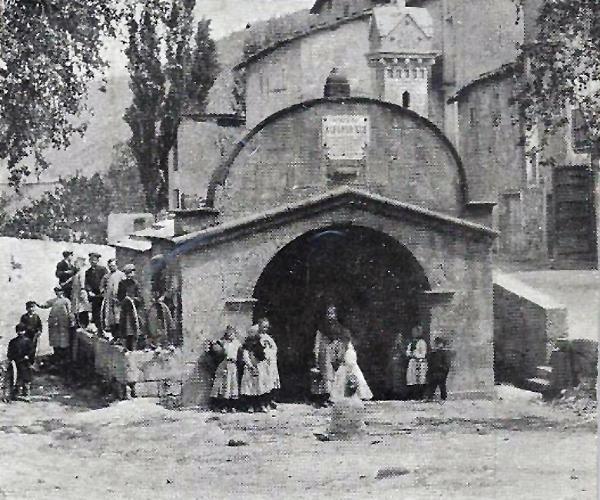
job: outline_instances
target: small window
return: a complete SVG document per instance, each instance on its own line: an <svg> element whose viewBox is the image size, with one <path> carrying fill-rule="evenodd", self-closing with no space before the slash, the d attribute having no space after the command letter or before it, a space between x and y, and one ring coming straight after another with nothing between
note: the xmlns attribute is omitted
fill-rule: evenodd
<svg viewBox="0 0 600 500"><path fill-rule="evenodd" d="M389 78L393 78L394 77L394 73L393 69L388 69L387 72Z"/></svg>
<svg viewBox="0 0 600 500"><path fill-rule="evenodd" d="M345 4L343 10L343 14L345 17L349 16L350 10L350 9L349 5Z"/></svg>
<svg viewBox="0 0 600 500"><path fill-rule="evenodd" d="M398 78L402 78L402 71L401 69L397 69L396 72L396 77Z"/></svg>
<svg viewBox="0 0 600 500"><path fill-rule="evenodd" d="M579 109L573 109L571 113L572 147L575 152L579 153L588 151L590 146L589 135L589 131L583 112Z"/></svg>
<svg viewBox="0 0 600 500"><path fill-rule="evenodd" d="M402 106L406 108L410 108L410 93L407 91L405 91L402 95Z"/></svg>

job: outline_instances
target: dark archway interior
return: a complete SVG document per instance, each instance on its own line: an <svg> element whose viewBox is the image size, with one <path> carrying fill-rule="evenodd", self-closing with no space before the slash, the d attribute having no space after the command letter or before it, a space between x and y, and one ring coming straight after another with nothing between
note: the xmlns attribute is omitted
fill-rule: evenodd
<svg viewBox="0 0 600 500"><path fill-rule="evenodd" d="M429 326L428 312L421 307L421 292L429 288L424 272L412 254L403 246L386 234L368 228L352 226L333 226L324 229L312 231L296 239L281 250L265 268L255 287L254 296L257 300L254 312L254 321L264 315L270 319L274 338L278 345L279 365L282 386L280 399L290 401L304 401L309 395L315 331L327 304L332 303L338 307L340 321L352 332L359 363L376 399L394 398L392 388L393 368L392 353L399 333L407 336L414 325L420 322L427 333Z"/></svg>

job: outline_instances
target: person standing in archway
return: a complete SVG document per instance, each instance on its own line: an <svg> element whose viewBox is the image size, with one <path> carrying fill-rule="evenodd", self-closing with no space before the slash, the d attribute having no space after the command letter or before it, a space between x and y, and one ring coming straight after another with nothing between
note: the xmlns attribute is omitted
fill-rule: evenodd
<svg viewBox="0 0 600 500"><path fill-rule="evenodd" d="M410 399L422 399L426 387L427 363L427 358L428 350L427 343L423 337L422 325L416 325L412 330L412 339L408 346L406 353L408 358L408 364L406 378L406 383L408 387L408 395Z"/></svg>
<svg viewBox="0 0 600 500"><path fill-rule="evenodd" d="M343 361L344 352L343 351L344 344L341 339L351 336L349 332L338 320L337 309L335 305L329 305L326 310L325 320L320 324L315 336L314 353L314 367L310 370L313 376L311 386L311 392L315 401L316 405L320 407L327 406L331 403L330 398L336 371Z"/></svg>
<svg viewBox="0 0 600 500"><path fill-rule="evenodd" d="M277 346L273 338L269 333L270 327L270 321L266 318L261 318L258 322L258 329L260 341L264 351L265 359L259 365L259 370L261 370L261 384L263 385L264 397L263 403L271 409L276 409L277 406L274 400L276 393L280 388L280 380L277 362Z"/></svg>

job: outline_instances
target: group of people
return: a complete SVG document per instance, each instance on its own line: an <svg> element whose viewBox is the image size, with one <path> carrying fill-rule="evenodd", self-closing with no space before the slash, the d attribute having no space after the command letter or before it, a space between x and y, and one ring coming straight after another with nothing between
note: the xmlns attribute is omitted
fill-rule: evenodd
<svg viewBox="0 0 600 500"><path fill-rule="evenodd" d="M59 328L55 328L56 342L53 343L52 322L49 318L50 346L60 349L68 347L69 329L64 327L65 317L68 317L70 326L86 328L101 334L108 333L115 342L126 346L128 350L134 350L139 332L139 312L143 307L143 300L140 287L135 277L135 265L126 264L121 271L114 258L108 260L107 264L108 268L100 264L101 255L93 251L89 255L89 266L85 268L85 258L79 257L73 259L72 251L64 251L62 260L57 264L56 273L59 283L55 290L57 297L40 307L51 307L50 316L55 316L61 319ZM62 303L63 307L58 307Z"/></svg>
<svg viewBox="0 0 600 500"><path fill-rule="evenodd" d="M239 341L238 332L232 325L227 326L222 338L211 343L209 347L209 352L217 366L215 372L211 395L214 407L222 412L242 410L250 412L264 412L276 408L275 397L280 387L280 381L277 363L277 345L269 333L270 325L268 318L261 318L258 323L250 328L244 342Z"/></svg>
<svg viewBox="0 0 600 500"><path fill-rule="evenodd" d="M417 324L412 330L410 340L406 346L401 336L394 357L399 369L393 374L401 386L405 386L406 392L400 390L407 399L418 400L423 399L432 400L439 387L441 400L446 400L447 396L446 382L451 366L451 353L448 349L447 342L441 337L434 338L432 347L430 349L423 335L423 328Z"/></svg>
<svg viewBox="0 0 600 500"><path fill-rule="evenodd" d="M135 348L139 331L137 310L143 306L141 291L135 276L135 267L132 263L124 266L123 271L119 270L115 259L109 259L107 263L108 269L100 264L101 255L93 251L89 256L89 265L86 269L84 257L73 258L73 253L67 250L63 252L63 259L57 264L56 273L58 284L54 289L55 297L45 302L28 301L25 306L26 310L15 328L16 336L9 342L7 356L9 362L7 376L10 387L10 398L15 399L19 397L28 398L39 339L42 332L42 322L36 311L37 307L50 309L48 319L48 341L53 350L54 364L61 369L65 368L70 359L75 328L84 328L97 333L107 333L112 337L114 342L122 344L131 351Z"/></svg>
<svg viewBox="0 0 600 500"><path fill-rule="evenodd" d="M222 338L209 344L208 351L215 362L216 367L211 394L214 408L223 412L243 410L250 412L259 411L263 412L276 408L275 397L280 387L280 381L277 360L277 347L273 337L269 334L270 324L268 318L262 318L250 328L244 341L239 341L237 329L228 325ZM332 306L327 309L326 320L316 334L315 343L315 361L311 373L313 377L312 392L317 406L325 406L348 396L348 380L356 382L356 393L361 400L370 400L373 395L357 362L356 352L352 344L350 332L338 322L336 308Z"/></svg>

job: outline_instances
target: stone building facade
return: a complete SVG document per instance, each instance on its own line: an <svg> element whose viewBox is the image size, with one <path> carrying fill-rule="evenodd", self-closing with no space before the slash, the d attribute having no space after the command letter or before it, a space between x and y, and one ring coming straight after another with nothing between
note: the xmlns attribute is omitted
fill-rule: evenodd
<svg viewBox="0 0 600 500"><path fill-rule="evenodd" d="M158 289L167 296L178 327L181 393L185 404L206 404L212 377L205 348L230 323L243 332L261 316L269 316L279 351L283 398L300 400L306 397L316 323L326 303L337 304L343 321L353 331L359 361L377 399L392 397L390 385L394 349L416 324L423 326L427 339L447 338L455 355L449 381L450 392L457 397L489 394L493 387L492 252L507 258L544 262L551 256L548 233L553 172L544 171L524 154L529 138L511 118L512 75L510 69L516 55L515 42L528 34L529 14L517 18L513 2L477 0L478 16L472 16L473 2L437 0L412 1L322 0L288 29L275 21L268 35L248 44L238 63L216 78L205 114L191 111L181 127L170 173L174 222L172 232L149 230L119 244L118 259L138 263L149 301Z"/></svg>
<svg viewBox="0 0 600 500"><path fill-rule="evenodd" d="M377 398L391 397L392 347L418 323L423 326L427 338L445 337L456 354L449 382L454 397L486 396L493 388L491 250L496 234L491 228L491 206L470 203L468 180L456 149L433 123L413 111L385 101L365 97L336 96L311 100L279 111L247 133L210 178L205 207L175 212L174 236L146 233L146 239L133 239L117 248L120 261L137 261L148 293L156 279L152 274L158 259L164 263L163 278L171 290L182 341L180 351L184 361L181 372L182 397L186 404L206 404L212 376L205 353L208 342L220 336L225 325L232 324L243 334L262 314L270 317L279 351L283 398L300 400L307 396L316 323L326 303L336 303L343 320L352 330L362 368Z"/></svg>
<svg viewBox="0 0 600 500"><path fill-rule="evenodd" d="M506 263L524 261L536 266L568 266L585 267L592 265L596 256L594 176L592 172L589 152L580 149L572 155L572 130L569 126L548 151L557 162L557 170L543 165L542 159L524 154L536 144L535 137L529 137L517 119L517 111L512 102L515 85L511 68L518 54L518 44L535 34L536 0L529 0L520 11L512 0L392 0L334 0L316 3L310 13L300 12L294 25L273 21L273 27L266 36L247 34L252 46L240 56L238 64L225 69L212 89L206 115L190 117L184 124L178 147L188 152L186 159L174 162L171 180L172 208L176 207L182 195L189 199L202 199L208 186L207 173L226 150L225 157L239 138L276 112L298 103L321 97L324 83L333 67L348 78L354 96L370 97L409 107L438 126L454 145L463 160L471 188L471 201L496 204L493 225L501 234L495 251ZM217 141L193 140L187 132L189 126L200 137L214 125L202 121L212 119L222 125L223 136ZM241 105L234 97L237 93L244 96ZM555 196L553 188L557 185L560 192ZM573 187L575 177L580 184Z"/></svg>

